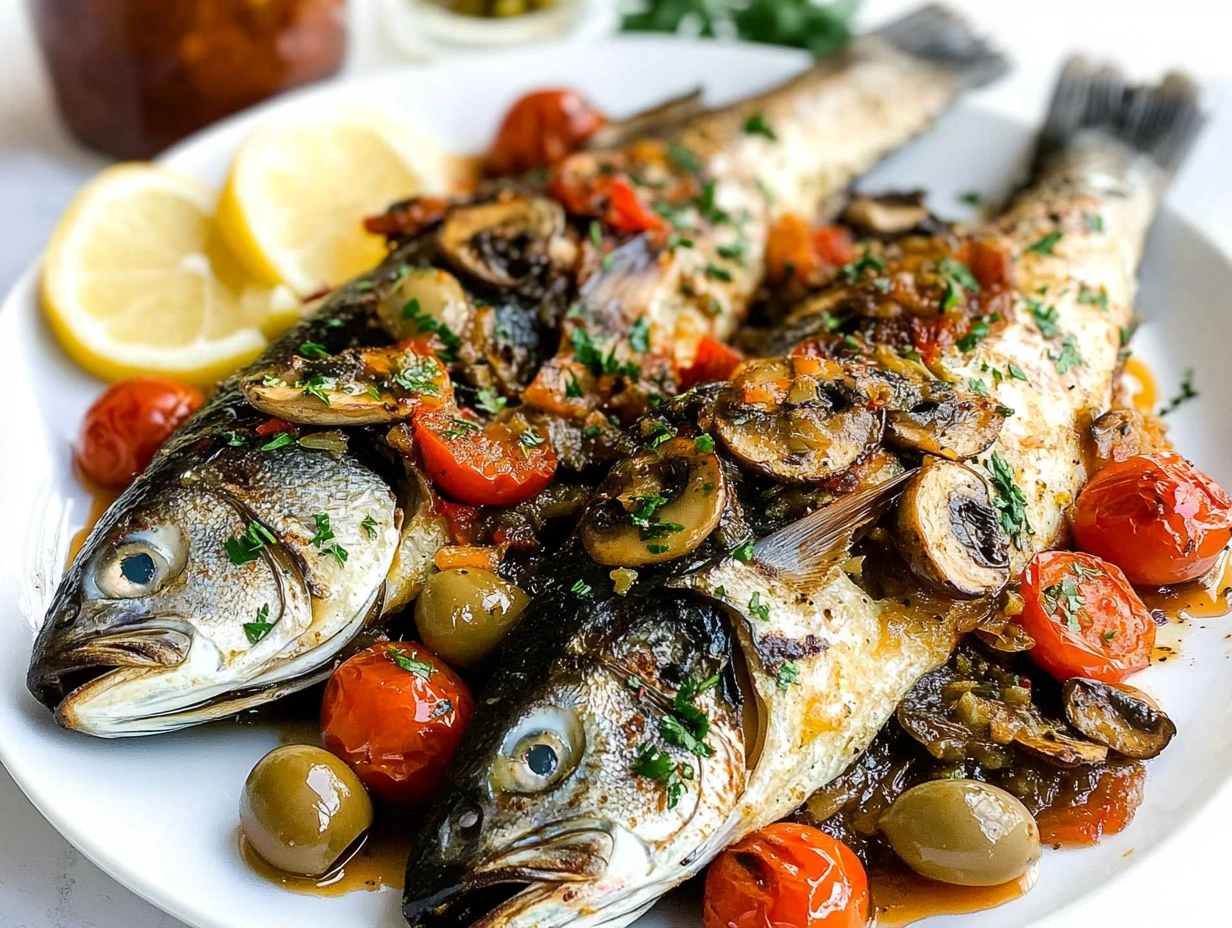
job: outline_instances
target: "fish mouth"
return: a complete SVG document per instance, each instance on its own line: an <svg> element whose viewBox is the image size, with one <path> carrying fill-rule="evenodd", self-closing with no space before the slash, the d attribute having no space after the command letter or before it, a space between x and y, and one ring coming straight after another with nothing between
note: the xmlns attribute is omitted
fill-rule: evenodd
<svg viewBox="0 0 1232 928"><path fill-rule="evenodd" d="M28 671L27 686L38 701L54 711L73 694L102 676L127 668L166 669L178 666L186 660L193 642L192 632L186 622L162 620L155 622L147 621L119 628L107 633L65 638L53 642L36 654Z"/></svg>
<svg viewBox="0 0 1232 928"><path fill-rule="evenodd" d="M606 874L616 842L609 824L590 818L546 826L523 837L509 847L474 862L460 879L447 880L414 898L415 887L408 883L403 912L412 928L495 928L520 922L518 916L564 889L565 905L570 899L568 884L591 883ZM536 922L545 928L556 921Z"/></svg>

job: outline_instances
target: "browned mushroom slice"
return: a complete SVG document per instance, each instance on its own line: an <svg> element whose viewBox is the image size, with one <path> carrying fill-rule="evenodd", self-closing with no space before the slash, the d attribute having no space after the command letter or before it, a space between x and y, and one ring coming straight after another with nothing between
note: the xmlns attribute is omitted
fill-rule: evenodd
<svg viewBox="0 0 1232 928"><path fill-rule="evenodd" d="M1168 449L1170 445L1166 435L1166 427L1163 421L1157 417L1130 409L1114 409L1102 415L1093 422L1088 433L1087 450L1092 463L1089 470L1093 473L1110 463L1124 460L1130 457Z"/></svg>
<svg viewBox="0 0 1232 928"><path fill-rule="evenodd" d="M310 359L298 356L245 381L242 387L247 401L262 413L301 425L322 426L353 426L387 424L408 418L421 408L436 408L451 399L452 389L447 372L434 355L411 346L395 346L387 348L351 349L334 356Z"/></svg>
<svg viewBox="0 0 1232 928"><path fill-rule="evenodd" d="M809 359L778 358L747 362L720 392L715 405L715 428L725 447L745 466L785 482L819 482L846 470L880 440L884 426L883 413L870 407L840 365Z"/></svg>
<svg viewBox="0 0 1232 928"><path fill-rule="evenodd" d="M891 411L887 417L886 440L899 447L941 456L954 460L966 460L974 457L993 445L1005 421L999 404L993 399L958 390L944 381L934 380L921 384L922 400L910 409Z"/></svg>
<svg viewBox="0 0 1232 928"><path fill-rule="evenodd" d="M1001 699L989 699L969 690L962 695L953 706L952 717L967 727L986 730L991 740L999 744L1014 744L1055 766L1068 768L1088 764L1102 763L1107 757L1107 747L1075 736L1061 723L1053 723L1046 719L1030 701L1029 690L1021 705L1007 702L1004 691Z"/></svg>
<svg viewBox="0 0 1232 928"><path fill-rule="evenodd" d="M563 246L565 215L561 205L547 198L506 195L496 201L452 209L439 233L439 246L454 267L490 284L511 287L529 278L551 262L553 250Z"/></svg>
<svg viewBox="0 0 1232 928"><path fill-rule="evenodd" d="M399 341L434 332L447 348L467 332L473 311L462 287L455 277L446 271L430 267L407 268L378 306L378 316L383 327L390 336Z"/></svg>
<svg viewBox="0 0 1232 928"><path fill-rule="evenodd" d="M1088 737L1127 757L1140 760L1156 757L1168 745L1176 733L1176 728L1168 716L1140 691L1128 686L1113 686L1094 680L1075 677L1064 684L1062 695L1066 715L1071 725Z"/></svg>
<svg viewBox="0 0 1232 928"><path fill-rule="evenodd" d="M844 222L863 232L889 236L902 234L925 225L930 218L929 209L923 204L924 196L921 191L907 193L891 193L878 196L861 195L853 197L844 210L842 217Z"/></svg>
<svg viewBox="0 0 1232 928"><path fill-rule="evenodd" d="M964 465L930 456L921 471L910 482L900 502L896 538L900 550L916 575L940 592L960 599L992 596L1001 590L1009 580L1009 544L987 483L983 477Z"/></svg>
<svg viewBox="0 0 1232 928"><path fill-rule="evenodd" d="M693 439L675 438L655 449L642 452L617 464L600 486L581 523L581 537L586 550L595 561L606 566L633 567L659 563L682 556L698 547L717 526L725 504L727 485L720 462L714 452L700 450Z"/></svg>

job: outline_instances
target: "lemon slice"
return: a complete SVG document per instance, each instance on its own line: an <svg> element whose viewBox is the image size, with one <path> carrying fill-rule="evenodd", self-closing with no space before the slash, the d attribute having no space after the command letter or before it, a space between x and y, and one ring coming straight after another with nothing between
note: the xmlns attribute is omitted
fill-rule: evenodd
<svg viewBox="0 0 1232 928"><path fill-rule="evenodd" d="M415 195L446 192L451 184L452 162L435 142L375 113L352 112L317 121L280 121L261 126L246 140L235 159L219 203L218 223L227 241L255 277L269 285L284 283L303 296L327 286L335 286L376 265L386 253L383 237L365 232L362 219L384 211L392 202Z"/></svg>
<svg viewBox="0 0 1232 928"><path fill-rule="evenodd" d="M76 196L52 237L43 266L41 282L43 301L51 326L65 349L82 367L107 380L145 373L159 373L203 385L226 375L256 356L273 336L297 318L300 302L286 289L255 285L218 235L212 220L214 196L208 186L153 164L122 164L103 171Z"/></svg>

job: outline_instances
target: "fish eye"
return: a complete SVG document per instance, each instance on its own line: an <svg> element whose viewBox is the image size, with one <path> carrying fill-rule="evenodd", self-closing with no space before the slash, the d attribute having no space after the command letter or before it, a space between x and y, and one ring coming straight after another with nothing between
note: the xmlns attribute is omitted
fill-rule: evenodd
<svg viewBox="0 0 1232 928"><path fill-rule="evenodd" d="M116 599L135 598L150 595L182 570L186 561L186 543L178 530L164 528L128 536L115 543L98 559L92 572L93 585L101 597Z"/></svg>
<svg viewBox="0 0 1232 928"><path fill-rule="evenodd" d="M557 784L576 768L581 756L584 739L580 722L574 710L551 707L533 713L519 722L506 736L503 749L494 766L494 782L499 789L519 793L541 792Z"/></svg>

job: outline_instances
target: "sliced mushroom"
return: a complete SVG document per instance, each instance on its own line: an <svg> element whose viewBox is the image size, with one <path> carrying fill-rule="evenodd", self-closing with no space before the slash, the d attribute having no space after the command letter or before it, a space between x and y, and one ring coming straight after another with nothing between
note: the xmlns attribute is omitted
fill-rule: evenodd
<svg viewBox="0 0 1232 928"><path fill-rule="evenodd" d="M1115 461L1121 461L1133 456L1165 450L1170 447L1166 434L1166 426L1160 418L1131 409L1114 409L1098 417L1091 425L1087 438L1087 448L1092 465L1089 469L1092 473Z"/></svg>
<svg viewBox="0 0 1232 928"><path fill-rule="evenodd" d="M900 502L896 538L900 550L916 575L940 592L959 598L975 598L995 595L1009 580L1009 541L1003 529L986 479L965 465L930 456L921 471L910 482Z"/></svg>
<svg viewBox="0 0 1232 928"><path fill-rule="evenodd" d="M1014 744L1058 767L1068 768L1088 764L1102 763L1107 757L1107 747L1076 737L1061 724L1052 723L1041 715L1037 708L1029 702L1023 705L1011 705L1004 701L991 699L978 695L974 690L963 693L952 708L952 715L965 726L978 729L986 728L992 741L999 744Z"/></svg>
<svg viewBox="0 0 1232 928"><path fill-rule="evenodd" d="M699 451L693 439L675 437L654 450L647 450L617 464L597 490L595 498L581 520L581 538L588 553L599 564L617 567L636 567L664 562L681 556L697 548L718 525L725 505L727 485L721 464L713 451Z"/></svg>
<svg viewBox="0 0 1232 928"><path fill-rule="evenodd" d="M242 386L247 401L262 413L301 425L322 426L353 426L386 424L410 418L418 409L438 407L451 397L450 377L435 356L405 345L387 348L350 349L333 356L311 359L298 356L246 380Z"/></svg>
<svg viewBox="0 0 1232 928"><path fill-rule="evenodd" d="M878 196L861 195L853 197L844 210L841 220L861 231L887 236L900 235L927 224L931 214L923 202L924 194L919 191L907 193L890 193Z"/></svg>
<svg viewBox="0 0 1232 928"><path fill-rule="evenodd" d="M430 267L407 268L378 306L378 316L383 327L393 339L402 340L434 332L440 337L461 336L467 331L473 310L459 281L449 272ZM444 326L448 334L440 328Z"/></svg>
<svg viewBox="0 0 1232 928"><path fill-rule="evenodd" d="M550 262L553 247L565 230L565 212L558 202L544 198L508 195L493 202L458 208L451 211L439 233L440 247L454 267L492 285L512 287L533 276Z"/></svg>
<svg viewBox="0 0 1232 928"><path fill-rule="evenodd" d="M715 428L724 445L742 464L781 481L799 483L820 482L849 468L880 440L884 426L883 412L872 407L840 364L809 359L778 358L748 362L719 394L715 406Z"/></svg>
<svg viewBox="0 0 1232 928"><path fill-rule="evenodd" d="M1125 756L1140 760L1152 758L1162 752L1176 734L1176 727L1166 714L1140 691L1128 686L1112 686L1092 679L1074 678L1063 684L1062 697L1067 718L1072 725L1086 736Z"/></svg>
<svg viewBox="0 0 1232 928"><path fill-rule="evenodd" d="M944 381L934 380L921 383L921 401L911 408L889 412L886 427L886 437L891 444L919 452L938 455L954 460L966 460L974 457L993 445L1005 421L999 406L994 399L958 390Z"/></svg>

